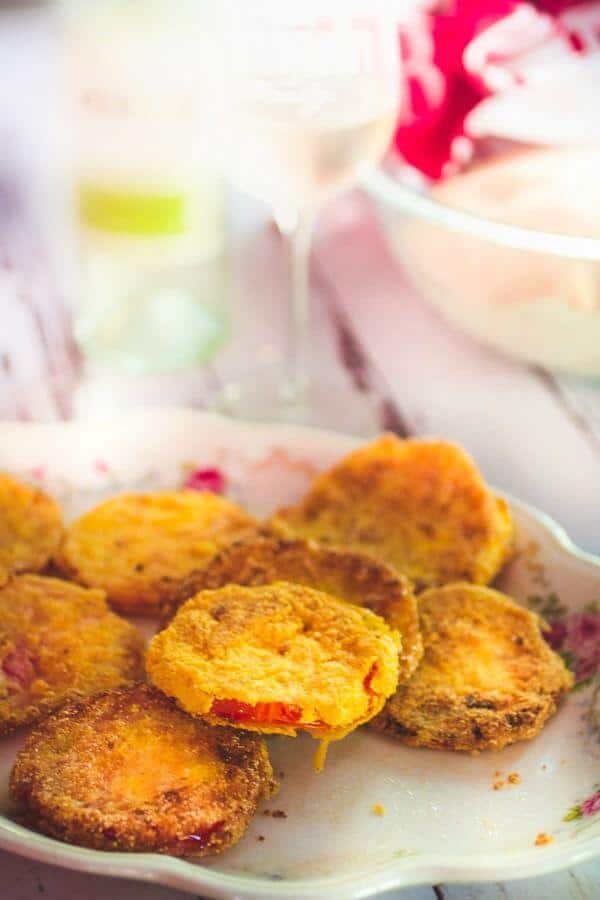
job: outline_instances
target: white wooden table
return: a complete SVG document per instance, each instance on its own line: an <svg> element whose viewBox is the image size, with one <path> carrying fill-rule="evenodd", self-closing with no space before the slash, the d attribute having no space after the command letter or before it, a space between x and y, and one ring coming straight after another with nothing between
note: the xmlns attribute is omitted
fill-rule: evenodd
<svg viewBox="0 0 600 900"><path fill-rule="evenodd" d="M313 260L314 316L313 363L317 379L351 386L371 397L380 410L381 425L402 434L437 433L461 442L474 455L489 480L552 514L582 547L600 553L600 389L511 362L469 340L449 327L412 292L387 248L368 203L357 194L340 200L325 216L318 233ZM44 12L31 12L0 17L0 418L59 419L72 416L81 364L70 334L68 285L45 218L36 184L53 147L51 103L53 37ZM281 344L283 275L278 238L259 209L247 203L236 203L234 219L234 339L223 359L206 371L133 382L129 379L93 379L87 394L98 407L143 403L186 403L201 406L222 370L251 339L255 353L274 354ZM0 852L0 898L60 900L135 900L175 900L183 895L173 890L63 871ZM402 900L496 900L551 900L600 898L600 861L545 878L503 884L423 887L402 892Z"/></svg>

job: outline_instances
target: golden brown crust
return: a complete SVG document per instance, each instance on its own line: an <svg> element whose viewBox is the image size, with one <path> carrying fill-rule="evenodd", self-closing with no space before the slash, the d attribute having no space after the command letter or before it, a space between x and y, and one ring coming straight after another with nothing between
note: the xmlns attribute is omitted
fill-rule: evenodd
<svg viewBox="0 0 600 900"><path fill-rule="evenodd" d="M98 849L202 856L223 851L242 837L261 799L272 794L275 784L266 746L258 736L210 725L186 715L171 700L144 684L126 689L104 693L88 700L67 704L36 727L18 754L10 779L11 796L22 806L27 823L63 841Z"/></svg>
<svg viewBox="0 0 600 900"><path fill-rule="evenodd" d="M7 474L0 473L0 586L12 574L41 571L46 565L58 546L62 533L62 518L60 509L54 500L42 491L27 485Z"/></svg>
<svg viewBox="0 0 600 900"><path fill-rule="evenodd" d="M23 724L35 721L73 696L83 696L138 680L143 675L143 640L135 628L108 609L102 592L83 588L54 578L35 575L22 575L10 579L0 591L0 734L4 734Z"/></svg>
<svg viewBox="0 0 600 900"><path fill-rule="evenodd" d="M399 632L401 639L400 666L399 677L402 682L414 671L422 655L422 647L416 602L410 582L394 570L366 555L320 545L312 541L282 539L266 536L256 537L231 544L216 555L201 569L193 573L183 581L176 597L165 605L162 612L164 621L169 621L182 603L202 590L213 590L232 584L259 586L279 581L286 581L311 587L360 606L364 606L380 616Z"/></svg>
<svg viewBox="0 0 600 900"><path fill-rule="evenodd" d="M534 737L554 712L561 697L572 685L573 679L562 660L543 640L539 618L504 595L488 588L460 583L425 591L419 598L420 619L425 651L420 665L410 680L400 687L371 725L412 746L451 750L497 750L509 744Z"/></svg>
<svg viewBox="0 0 600 900"><path fill-rule="evenodd" d="M463 579L482 584L490 582L506 560L512 548L513 529L508 506L488 489L470 457L458 446L442 441L401 440L392 435L385 435L376 441L353 452L316 479L305 498L297 506L281 510L269 523L270 530L284 537L305 537L354 550L368 552L407 575L419 588Z"/></svg>
<svg viewBox="0 0 600 900"><path fill-rule="evenodd" d="M179 581L210 558L221 547L231 540L240 538L255 530L257 522L233 502L209 492L181 491L146 494L122 494L106 501L84 515L69 527L55 560L60 572L82 585L104 589L112 606L122 612L147 615L156 613Z"/></svg>
<svg viewBox="0 0 600 900"><path fill-rule="evenodd" d="M239 727L290 734L301 728L326 739L340 737L377 713L397 685L399 636L371 611L302 585L279 582L261 587L245 587L231 584L218 590L200 592L182 605L169 626L154 637L147 652L146 668L152 682L192 714L209 715L212 721L225 721L213 706L231 703L236 707L251 707L253 712L232 718ZM257 714L253 709L267 710L269 715Z"/></svg>

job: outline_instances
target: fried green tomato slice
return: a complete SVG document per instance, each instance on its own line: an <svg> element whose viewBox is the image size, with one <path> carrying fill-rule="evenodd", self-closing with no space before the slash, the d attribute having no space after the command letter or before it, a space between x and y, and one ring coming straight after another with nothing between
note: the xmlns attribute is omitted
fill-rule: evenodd
<svg viewBox="0 0 600 900"><path fill-rule="evenodd" d="M338 549L303 540L287 540L264 536L258 536L253 538L231 544L210 560L205 567L195 572L184 580L176 598L162 609L164 620L168 622L182 603L202 590L220 588L232 583L249 586L260 586L279 581L286 581L311 587L373 611L399 632L401 639L399 681L405 681L415 669L422 655L422 644L418 622L417 606L410 582L394 570L363 554Z"/></svg>
<svg viewBox="0 0 600 900"><path fill-rule="evenodd" d="M143 640L137 630L110 610L101 591L85 589L58 579L35 575L22 575L10 579L0 590L0 734L6 734L18 726L35 721L71 697L91 694L137 680L143 675Z"/></svg>
<svg viewBox="0 0 600 900"><path fill-rule="evenodd" d="M123 494L108 500L85 514L69 527L55 560L60 571L67 577L83 585L105 590L112 606L121 612L145 615L155 614L178 582L208 559L228 541L242 537L256 528L256 521L236 504L214 493L187 491L140 494Z"/></svg>
<svg viewBox="0 0 600 900"><path fill-rule="evenodd" d="M96 849L202 856L223 851L242 837L261 800L273 792L275 785L266 747L260 736L206 724L183 713L173 701L144 684L110 692L64 706L35 728L18 754L10 778L11 797L20 805L26 823L60 840Z"/></svg>
<svg viewBox="0 0 600 900"><path fill-rule="evenodd" d="M508 557L512 548L513 528L507 504L490 491L470 457L459 447L447 442L397 439L394 435L385 435L374 442L357 450L316 479L306 496L297 506L281 510L269 523L269 529L284 537L304 537L354 550L367 552L404 573L420 588L461 580L485 584L491 581Z"/></svg>
<svg viewBox="0 0 600 900"><path fill-rule="evenodd" d="M5 582L10 575L28 572L38 572L46 566L60 541L63 529L61 512L55 501L42 491L27 485L7 474L0 473L0 585Z"/></svg>
<svg viewBox="0 0 600 900"><path fill-rule="evenodd" d="M573 678L560 657L551 649L542 636L542 620L500 592L488 588L459 583L429 590L419 597L420 620L424 645L424 656L416 672L408 682L401 686L371 725L412 746L464 751L497 750L515 742L534 738L556 710L560 698L572 686Z"/></svg>
<svg viewBox="0 0 600 900"><path fill-rule="evenodd" d="M400 637L377 614L327 594L298 584L279 582L261 587L230 586L200 592L182 605L169 626L152 638L145 663L150 680L191 714L202 715L217 723L232 723L242 728L293 735L301 729L325 740L338 739L374 716L397 686Z"/></svg>

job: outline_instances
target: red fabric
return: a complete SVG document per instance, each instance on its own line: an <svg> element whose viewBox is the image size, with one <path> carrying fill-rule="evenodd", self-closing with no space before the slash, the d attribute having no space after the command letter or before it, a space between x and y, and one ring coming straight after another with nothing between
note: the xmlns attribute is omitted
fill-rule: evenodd
<svg viewBox="0 0 600 900"><path fill-rule="evenodd" d="M477 35L524 4L518 0L450 0L437 4L400 30L400 52L403 63L404 97L394 141L397 152L411 165L431 179L437 180L450 172L457 149L456 138L465 137L462 150L468 152L468 140L465 134L465 119L474 106L488 94L484 85L465 69L463 61L465 48ZM531 4L542 14L558 15L589 0L540 0ZM573 47L576 36L570 41Z"/></svg>

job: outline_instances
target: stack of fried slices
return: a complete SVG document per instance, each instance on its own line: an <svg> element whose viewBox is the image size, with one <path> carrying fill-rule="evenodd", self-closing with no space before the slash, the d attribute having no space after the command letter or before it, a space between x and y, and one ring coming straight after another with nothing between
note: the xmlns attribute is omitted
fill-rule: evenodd
<svg viewBox="0 0 600 900"><path fill-rule="evenodd" d="M512 554L513 528L508 505L489 490L468 454L451 443L399 439L388 435L352 453L316 479L301 502L260 523L232 501L208 492L182 491L119 495L91 510L65 529L54 500L9 476L0 476L0 733L34 724L12 768L11 793L19 814L29 825L60 839L98 849L158 852L199 856L224 850L242 837L260 802L277 789L263 734L308 732L321 741L315 768L323 767L326 747L363 724L412 746L462 751L494 750L537 735L572 684L572 676L543 638L544 622L509 597L488 587ZM145 651L140 631L125 617L160 616L160 627Z"/></svg>

